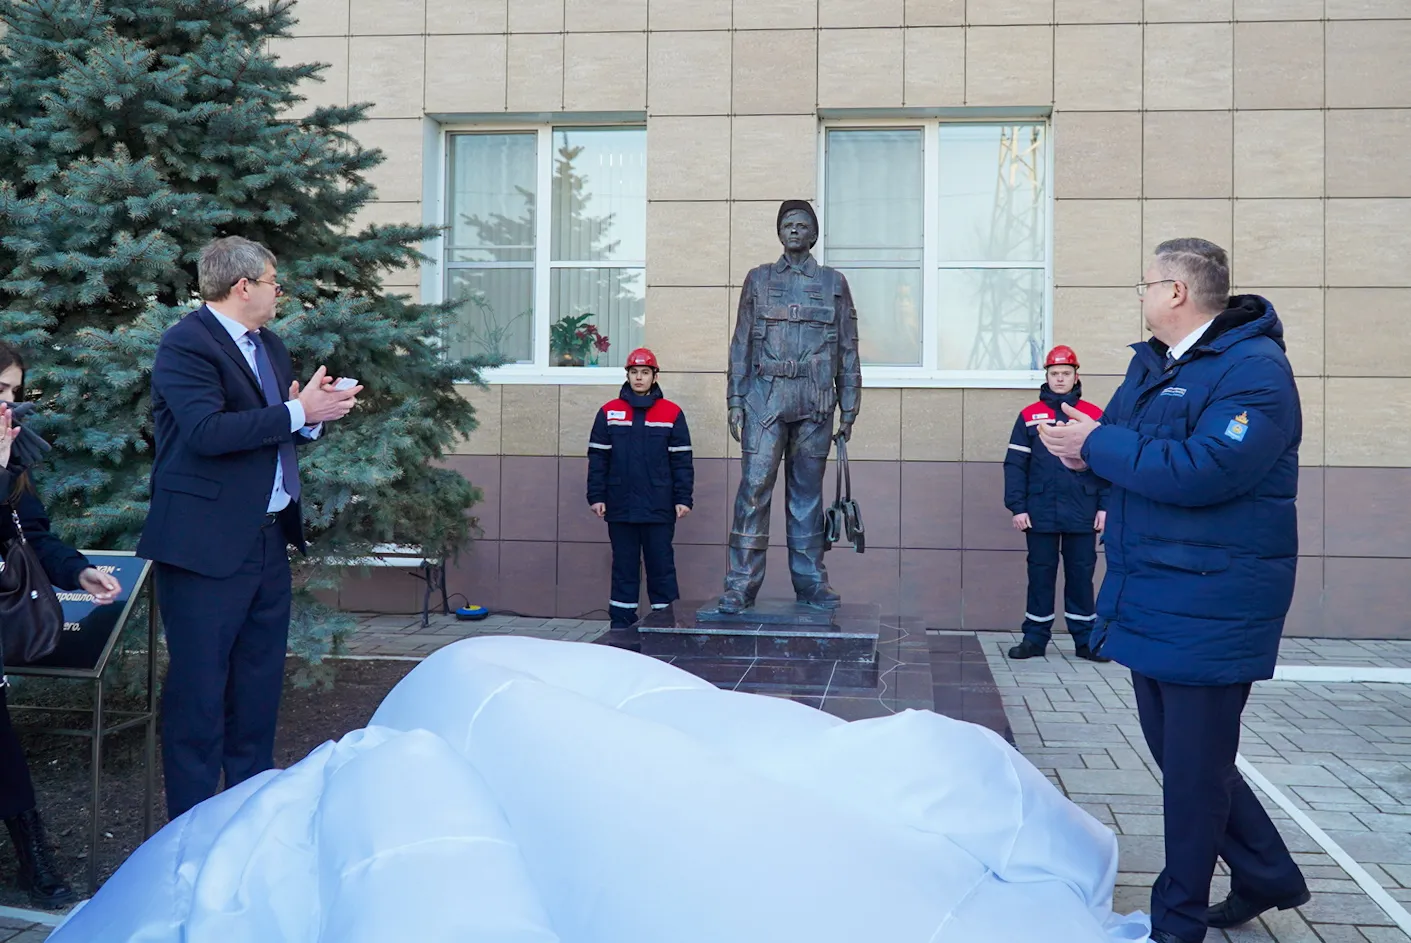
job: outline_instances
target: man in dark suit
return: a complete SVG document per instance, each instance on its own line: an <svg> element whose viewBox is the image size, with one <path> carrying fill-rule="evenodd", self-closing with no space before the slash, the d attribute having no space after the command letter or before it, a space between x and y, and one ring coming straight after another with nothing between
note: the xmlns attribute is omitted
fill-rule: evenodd
<svg viewBox="0 0 1411 943"><path fill-rule="evenodd" d="M227 788L273 766L273 742L282 687L291 603L289 542L305 552L295 443L318 437L322 423L343 417L355 406L359 385L340 390L321 366L301 393L285 344L267 327L280 294L274 257L263 245L229 236L206 245L199 260L199 287L205 303L165 332L151 373L156 452L151 477L151 506L137 553L156 563L156 589L170 657L163 699L163 754L169 817L174 818L217 792L223 771Z"/></svg>

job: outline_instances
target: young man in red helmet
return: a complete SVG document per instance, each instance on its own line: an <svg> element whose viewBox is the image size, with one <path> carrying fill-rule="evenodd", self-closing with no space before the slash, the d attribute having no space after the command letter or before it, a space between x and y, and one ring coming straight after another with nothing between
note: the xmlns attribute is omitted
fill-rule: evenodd
<svg viewBox="0 0 1411 943"><path fill-rule="evenodd" d="M651 609L663 609L679 598L673 547L675 522L689 513L693 503L693 461L691 441L683 409L665 398L657 382L658 363L650 349L638 348L628 355L626 366L627 378L617 398L603 405L595 419L588 450L587 500L595 515L607 521L613 554L609 612L613 629L625 629L636 623L641 571L644 565Z"/></svg>
<svg viewBox="0 0 1411 943"><path fill-rule="evenodd" d="M1096 535L1104 530L1108 484L1089 471L1076 472L1066 467L1043 446L1038 430L1043 424L1068 422L1062 407L1065 403L1099 420L1103 413L1097 406L1082 400L1077 356L1070 346L1055 346L1045 358L1046 378L1038 401L1022 410L1014 425L1004 462L1005 504L1013 516L1013 526L1025 533L1028 546L1028 589L1022 641L1008 651L1011 658L1023 659L1045 655L1055 619L1056 578L1061 554L1065 573L1064 614L1078 657L1097 662L1109 661L1093 652L1088 641L1096 619L1093 582L1096 559Z"/></svg>

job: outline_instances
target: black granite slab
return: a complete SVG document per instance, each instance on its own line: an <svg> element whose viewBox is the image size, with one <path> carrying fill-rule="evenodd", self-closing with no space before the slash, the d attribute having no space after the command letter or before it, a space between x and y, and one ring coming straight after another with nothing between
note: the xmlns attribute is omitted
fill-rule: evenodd
<svg viewBox="0 0 1411 943"><path fill-rule="evenodd" d="M840 609L827 610L806 606L791 600L758 600L755 605L746 610L736 613L723 613L712 603L704 604L695 610L696 624L701 625L708 623L785 625L797 626L802 625L826 626L835 622L840 614Z"/></svg>
<svg viewBox="0 0 1411 943"><path fill-rule="evenodd" d="M930 710L992 729L1013 744L1014 740L999 692L978 638L972 633L929 634L916 619L880 619L875 659L862 663L836 658L797 658L770 656L720 656L704 654L672 654L657 657L725 689L789 698L850 721L884 716L908 709ZM641 628L606 633L596 641L645 653L655 639L669 634Z"/></svg>

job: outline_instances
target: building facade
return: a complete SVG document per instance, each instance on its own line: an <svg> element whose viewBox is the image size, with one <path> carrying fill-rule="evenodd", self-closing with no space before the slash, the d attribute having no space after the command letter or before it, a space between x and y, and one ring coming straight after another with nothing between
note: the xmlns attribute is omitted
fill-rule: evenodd
<svg viewBox="0 0 1411 943"><path fill-rule="evenodd" d="M739 455L726 427L725 368L739 288L750 267L778 258L774 216L781 199L809 198L823 219L818 258L848 274L860 313L865 392L850 454L869 539L865 555L839 548L827 556L836 588L940 628L1013 629L1023 616L1024 548L1001 502L1004 446L1016 411L1036 397L1043 351L1060 342L1079 351L1086 397L1103 404L1144 332L1134 287L1149 251L1164 238L1197 234L1229 248L1236 290L1264 293L1281 313L1303 403L1300 569L1289 632L1306 635L1411 637L1411 504L1406 415L1411 389L1411 69L1411 3L1387 0L299 0L297 36L278 45L281 58L329 63L324 82L308 86L309 104L373 102L358 139L387 153L367 221L446 225L424 269L390 273L389 290L463 302L452 349L495 352L507 360L484 390L466 386L481 423L451 462L485 492L477 512L484 535L450 568L450 590L498 610L568 617L607 607L609 555L605 529L585 507L586 440L594 411L617 390L626 353L644 343L663 361L662 387L687 410L696 446L696 509L677 529L677 562L686 599L719 593ZM344 608L412 609L416 586L400 572L381 572L344 588ZM780 520L764 595L789 595Z"/></svg>

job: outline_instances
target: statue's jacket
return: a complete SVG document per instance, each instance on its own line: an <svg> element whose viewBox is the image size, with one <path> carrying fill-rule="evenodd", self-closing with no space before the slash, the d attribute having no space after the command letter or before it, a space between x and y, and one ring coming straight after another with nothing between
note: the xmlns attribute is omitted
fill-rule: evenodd
<svg viewBox="0 0 1411 943"><path fill-rule="evenodd" d="M776 421L830 421L835 409L841 408L843 421L855 420L860 404L861 378L858 345L857 316L847 281L839 271L820 264L810 255L797 267L784 256L774 263L758 266L748 274L743 287L731 346L727 398L728 407L743 407L753 420L767 427Z"/></svg>

